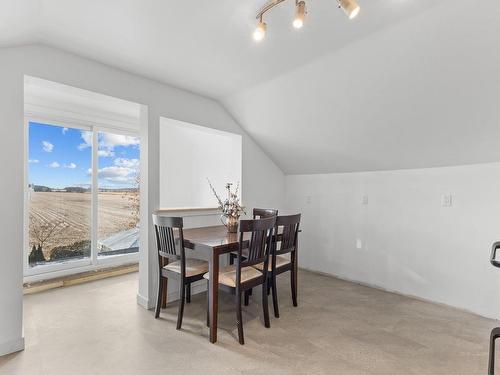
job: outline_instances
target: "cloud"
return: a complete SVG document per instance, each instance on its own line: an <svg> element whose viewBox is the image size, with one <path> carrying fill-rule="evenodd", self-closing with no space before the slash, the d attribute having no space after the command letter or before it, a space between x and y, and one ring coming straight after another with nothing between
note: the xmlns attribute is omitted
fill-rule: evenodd
<svg viewBox="0 0 500 375"><path fill-rule="evenodd" d="M92 146L92 132L88 131L81 131L81 137L84 142L85 143L82 143L77 147L80 151Z"/></svg>
<svg viewBox="0 0 500 375"><path fill-rule="evenodd" d="M98 152L98 156L101 157L114 157L115 155L116 154L112 151L108 150L99 150Z"/></svg>
<svg viewBox="0 0 500 375"><path fill-rule="evenodd" d="M69 129L67 127L63 127L62 129L62 133L64 136Z"/></svg>
<svg viewBox="0 0 500 375"><path fill-rule="evenodd" d="M114 151L115 147L128 147L130 146L135 147L139 147L140 141L137 137L107 133L99 133L98 142L98 152L99 156L107 157L111 157L115 155ZM78 147L79 150L83 150L87 148L92 146L92 132L88 131L81 131L81 137L83 141Z"/></svg>
<svg viewBox="0 0 500 375"><path fill-rule="evenodd" d="M137 159L130 159L122 158L118 158L114 160L114 165L119 167L123 167L132 169L137 170L139 169L139 160Z"/></svg>
<svg viewBox="0 0 500 375"><path fill-rule="evenodd" d="M72 162L63 166L65 167L63 168L74 169L78 166L74 163Z"/></svg>
<svg viewBox="0 0 500 375"><path fill-rule="evenodd" d="M130 185L135 186L137 183L137 178L139 170L139 159L134 159L118 158L114 160L114 165L110 166L104 167L98 170L98 178L100 183L105 182L109 183L113 185ZM88 176L92 176L92 168L88 168L86 172Z"/></svg>
<svg viewBox="0 0 500 375"><path fill-rule="evenodd" d="M59 168L60 166L60 164L56 161L55 161L48 165L51 168Z"/></svg>
<svg viewBox="0 0 500 375"><path fill-rule="evenodd" d="M104 180L108 182L122 184L135 184L136 182L137 171L136 169L119 166L108 166L110 167L105 167L98 170L98 176L99 180ZM88 169L87 174L91 176L92 172L91 169Z"/></svg>
<svg viewBox="0 0 500 375"><path fill-rule="evenodd" d="M55 146L51 143L47 141L42 141L42 146L44 151L49 153L53 151L54 147Z"/></svg>
<svg viewBox="0 0 500 375"><path fill-rule="evenodd" d="M112 150L118 146L126 147L131 146L138 146L140 143L139 139L136 137L125 135L120 135L108 133L101 133L99 137L99 145L100 149L105 149Z"/></svg>
<svg viewBox="0 0 500 375"><path fill-rule="evenodd" d="M39 162L39 160L37 159L29 159L29 163L32 164L38 164Z"/></svg>

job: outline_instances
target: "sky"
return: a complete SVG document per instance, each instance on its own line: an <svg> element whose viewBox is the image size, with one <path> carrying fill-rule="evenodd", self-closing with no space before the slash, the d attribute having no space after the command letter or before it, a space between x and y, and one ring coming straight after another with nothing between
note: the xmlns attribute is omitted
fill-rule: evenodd
<svg viewBox="0 0 500 375"><path fill-rule="evenodd" d="M82 186L87 187L91 184L92 168L92 132L88 131L34 122L29 122L29 168L28 177L30 184L47 186L53 188L62 188L72 186ZM98 133L98 180L99 188L127 188L136 187L136 177L139 171L140 142L138 138L130 136L107 133Z"/></svg>

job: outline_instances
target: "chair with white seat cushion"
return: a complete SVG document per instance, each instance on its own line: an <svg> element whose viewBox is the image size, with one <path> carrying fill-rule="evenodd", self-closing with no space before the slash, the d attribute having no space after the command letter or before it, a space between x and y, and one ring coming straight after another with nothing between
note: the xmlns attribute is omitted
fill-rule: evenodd
<svg viewBox="0 0 500 375"><path fill-rule="evenodd" d="M208 271L208 262L197 259L186 258L184 246L183 227L183 221L182 217L166 217L153 215L153 220L158 251L159 274L158 293L155 315L155 319L159 317L162 301L163 293L166 293L166 279L173 278L178 280L180 285L180 300L177 321L177 330L181 329L184 309L184 302L190 303L190 290L191 283L203 279L203 275Z"/></svg>
<svg viewBox="0 0 500 375"><path fill-rule="evenodd" d="M265 327L270 328L267 291L269 254L272 244L273 232L276 220L276 217L254 220L240 220L239 241L236 263L219 269L219 289L235 295L238 333L239 343L243 345L244 343L241 300L242 294L254 287L262 284L262 302ZM262 262L265 266L260 270L254 267L252 267ZM245 248L247 256L243 259L242 252ZM208 280L212 276L208 273L203 276Z"/></svg>
<svg viewBox="0 0 500 375"><path fill-rule="evenodd" d="M279 318L279 309L278 304L276 276L289 271L290 273L292 300L295 307L297 306L297 263L298 237L301 214L296 215L280 216L276 217L276 223L275 234L273 238L273 244L268 265L268 275L269 279L268 284L272 288L274 313L276 318ZM253 266L260 270L264 268L264 263Z"/></svg>

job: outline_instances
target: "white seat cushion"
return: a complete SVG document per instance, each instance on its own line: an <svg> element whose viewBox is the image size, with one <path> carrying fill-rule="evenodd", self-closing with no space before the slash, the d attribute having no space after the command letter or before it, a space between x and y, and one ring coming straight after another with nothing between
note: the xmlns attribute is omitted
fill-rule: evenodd
<svg viewBox="0 0 500 375"><path fill-rule="evenodd" d="M219 283L232 287L236 287L236 268L234 264L229 266L223 267L219 269ZM243 283L262 276L263 274L259 271L252 267L243 267L241 271L241 282ZM203 277L208 280L210 276L207 272Z"/></svg>
<svg viewBox="0 0 500 375"><path fill-rule="evenodd" d="M281 256L278 255L276 258L276 269L289 264L292 262L287 257ZM260 270L263 270L265 264L261 263L254 266L254 267ZM269 260L268 269L270 271L272 271L272 255Z"/></svg>
<svg viewBox="0 0 500 375"><path fill-rule="evenodd" d="M186 258L186 277L189 277L197 275L202 274L208 271L208 262L203 260L191 258ZM172 271L181 274L181 260L167 264L169 265L164 266L164 269Z"/></svg>

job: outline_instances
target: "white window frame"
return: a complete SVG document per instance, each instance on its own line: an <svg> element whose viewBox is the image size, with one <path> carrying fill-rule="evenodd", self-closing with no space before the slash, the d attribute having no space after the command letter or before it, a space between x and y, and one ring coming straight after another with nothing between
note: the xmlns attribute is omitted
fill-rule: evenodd
<svg viewBox="0 0 500 375"><path fill-rule="evenodd" d="M33 282L109 267L139 263L139 252L126 254L99 257L97 248L98 226L98 193L99 189L98 182L98 134L102 132L136 137L140 139L139 131L135 132L115 126L87 121L66 119L57 115L51 116L39 113L26 112L24 120L24 209L23 216L24 220L23 251L23 270L25 283ZM92 164L91 217L91 256L85 259L71 260L33 267L29 267L29 191L29 122L39 123L87 131L91 131L93 135L92 148Z"/></svg>

